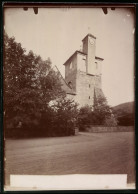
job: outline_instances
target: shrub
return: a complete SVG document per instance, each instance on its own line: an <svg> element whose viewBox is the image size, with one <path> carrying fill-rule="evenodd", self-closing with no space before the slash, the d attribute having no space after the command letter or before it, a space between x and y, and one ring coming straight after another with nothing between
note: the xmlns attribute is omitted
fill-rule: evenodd
<svg viewBox="0 0 138 194"><path fill-rule="evenodd" d="M60 97L62 98L57 99L51 107L54 112L54 116L52 122L52 130L55 135L59 136L70 135L74 135L75 133L75 127L77 126L78 120L78 114L77 103L74 102L74 100L71 100L65 97Z"/></svg>
<svg viewBox="0 0 138 194"><path fill-rule="evenodd" d="M109 107L105 98L101 96L99 96L94 103L94 105L93 106L89 106L87 105L83 107L80 108L79 117L79 127L80 131L84 131L86 125L98 125L115 126L117 125L117 121L116 117L112 114L112 109L111 111L110 105Z"/></svg>

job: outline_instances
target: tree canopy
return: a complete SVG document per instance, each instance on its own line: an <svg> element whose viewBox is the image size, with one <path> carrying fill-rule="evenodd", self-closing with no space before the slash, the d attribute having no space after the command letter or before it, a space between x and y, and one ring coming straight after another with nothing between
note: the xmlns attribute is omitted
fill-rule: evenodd
<svg viewBox="0 0 138 194"><path fill-rule="evenodd" d="M16 42L14 37L9 38L7 34L4 34L4 93L4 106L5 122L6 126L17 127L21 122L23 126L24 125L37 125L41 116L41 114L47 107L49 102L54 99L63 95L64 95L64 91L62 90L60 81L58 73L53 70L51 66L51 61L48 59L44 61L41 57L36 55L31 51L26 55L26 49L22 48L21 44Z"/></svg>
<svg viewBox="0 0 138 194"><path fill-rule="evenodd" d="M92 107L87 105L83 107L80 108L79 117L79 122L80 130L85 130L85 125L102 125L111 126L115 126L117 125L117 121L115 116L113 115L111 107L109 106L105 97L103 96L99 96L95 101Z"/></svg>

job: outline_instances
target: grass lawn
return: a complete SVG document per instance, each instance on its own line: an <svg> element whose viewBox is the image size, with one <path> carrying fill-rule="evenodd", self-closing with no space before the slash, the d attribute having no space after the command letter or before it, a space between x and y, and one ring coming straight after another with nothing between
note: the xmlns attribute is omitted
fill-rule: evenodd
<svg viewBox="0 0 138 194"><path fill-rule="evenodd" d="M135 175L134 142L134 132L114 132L112 133L81 133L77 136L49 138L22 139L9 139L5 141L5 155L6 159L5 166L5 184L9 186L9 178L10 174L31 175L52 175L75 174L128 174L128 183L131 183L135 181Z"/></svg>

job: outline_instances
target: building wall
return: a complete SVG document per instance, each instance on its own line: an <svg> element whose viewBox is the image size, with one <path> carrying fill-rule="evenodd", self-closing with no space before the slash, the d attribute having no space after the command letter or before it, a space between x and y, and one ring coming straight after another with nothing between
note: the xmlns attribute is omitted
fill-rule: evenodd
<svg viewBox="0 0 138 194"><path fill-rule="evenodd" d="M72 99L73 99L80 104L80 106L88 105L92 106L94 103L94 88L100 88L101 90L101 74L102 70L101 59L97 57L95 57L96 43L96 38L94 38L90 36L86 36L83 40L83 53L81 52L77 52L66 62L65 67L65 79L67 83L71 82L72 86L72 88L76 94L75 96L68 94L67 96Z"/></svg>
<svg viewBox="0 0 138 194"><path fill-rule="evenodd" d="M87 64L86 62L87 66L87 73L90 74L95 75L96 72L94 71L96 71L95 66L95 57L96 43L96 39L88 36L83 40L83 52L87 54Z"/></svg>
<svg viewBox="0 0 138 194"><path fill-rule="evenodd" d="M90 76L85 73L81 72L78 72L77 75L76 86L76 90L77 96L76 94L75 100L81 105L79 106L83 106L86 105L86 104L91 106L92 104L93 106L94 98L94 76Z"/></svg>
<svg viewBox="0 0 138 194"><path fill-rule="evenodd" d="M96 88L101 88L102 84L101 83L101 76L94 76L94 84Z"/></svg>
<svg viewBox="0 0 138 194"><path fill-rule="evenodd" d="M85 55L78 53L77 56L77 70L80 71L87 73L86 72L86 55Z"/></svg>
<svg viewBox="0 0 138 194"><path fill-rule="evenodd" d="M99 60L95 59L94 67L95 65L94 69L95 67L95 75L101 75L102 69L102 64L101 60Z"/></svg>
<svg viewBox="0 0 138 194"><path fill-rule="evenodd" d="M99 77L87 75L86 73L79 71L78 70L76 77L76 95L67 94L67 96L69 99L73 99L78 103L80 107L83 106L87 105L92 106L94 103L94 91L95 87L97 88L101 88L101 82Z"/></svg>
<svg viewBox="0 0 138 194"><path fill-rule="evenodd" d="M65 67L65 79L67 83L70 82L72 82L72 87L76 95L72 95L68 94L67 95L68 98L73 99L82 106L85 106L86 104L92 106L94 102L94 87L101 88L101 69L99 68L99 73L97 69L97 75L93 75L89 74L86 73L86 56L82 54L78 53L78 54L72 57L70 61L69 60ZM97 59L98 63L100 62ZM71 63L71 68L70 66ZM99 64L97 65L99 66Z"/></svg>
<svg viewBox="0 0 138 194"><path fill-rule="evenodd" d="M75 93L76 91L76 80L77 66L77 59L76 55L72 57L71 60L68 61L65 67L65 79L67 83L71 82L72 84L72 88L74 91Z"/></svg>

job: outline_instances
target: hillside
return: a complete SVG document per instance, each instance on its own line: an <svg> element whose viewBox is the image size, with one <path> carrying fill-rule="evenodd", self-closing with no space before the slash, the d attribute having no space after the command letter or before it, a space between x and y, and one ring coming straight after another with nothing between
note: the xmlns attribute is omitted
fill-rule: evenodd
<svg viewBox="0 0 138 194"><path fill-rule="evenodd" d="M134 125L134 102L126 102L128 103L123 103L118 105L114 107L112 107L114 114L116 115L119 122L118 123L119 125L123 125L127 126Z"/></svg>
<svg viewBox="0 0 138 194"><path fill-rule="evenodd" d="M127 114L131 114L134 113L134 102L126 102L128 103L123 103L116 106L112 107L114 111L119 115L117 116L122 116Z"/></svg>

